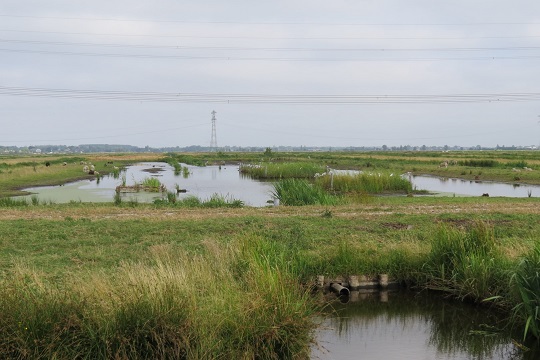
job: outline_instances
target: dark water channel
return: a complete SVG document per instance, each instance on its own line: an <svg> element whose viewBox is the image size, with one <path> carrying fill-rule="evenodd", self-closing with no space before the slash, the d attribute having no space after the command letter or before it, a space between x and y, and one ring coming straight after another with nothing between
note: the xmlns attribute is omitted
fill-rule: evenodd
<svg viewBox="0 0 540 360"><path fill-rule="evenodd" d="M512 339L519 339L519 334L511 334L507 331L500 330L505 324L500 315L486 309L442 298L439 294L427 293L419 294L407 291L377 293L351 293L350 301L344 304L339 301L332 302L332 309L323 319L320 328L317 332L317 344L312 347L312 359L328 360L339 359L358 359L371 360L376 359L395 360L504 360L531 360L540 358L540 353L531 350L525 353Z"/></svg>

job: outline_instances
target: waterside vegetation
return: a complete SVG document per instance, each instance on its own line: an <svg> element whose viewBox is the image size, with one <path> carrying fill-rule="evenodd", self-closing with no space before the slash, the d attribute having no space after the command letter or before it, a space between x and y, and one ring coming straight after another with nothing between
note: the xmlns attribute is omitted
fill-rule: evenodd
<svg viewBox="0 0 540 360"><path fill-rule="evenodd" d="M505 310L520 333L515 339L520 342L535 340L540 321L537 316L538 294L536 274L540 272L536 245L540 232L538 199L518 199L404 198L376 198L372 203L361 205L283 207L259 209L241 208L200 209L141 204L128 208L82 203L11 207L0 214L0 289L5 296L0 300L0 347L3 357L31 358L36 356L66 358L90 356L101 358L188 358L213 357L220 353L240 358L251 358L263 353L263 358L306 357L311 331L316 324L313 316L323 304L315 303L316 298L308 295L316 275L336 276L385 273L418 289L436 289L466 300Z"/></svg>
<svg viewBox="0 0 540 360"><path fill-rule="evenodd" d="M441 168L441 155L424 154L421 158L406 154L275 154L246 154L267 163L284 163L325 165L318 177L276 179L275 196L286 206L254 209L218 195L206 201L190 198L181 200L171 195L150 205L136 202L111 204L56 204L0 198L0 349L0 358L137 358L308 358L317 313L326 305L309 294L316 276L372 275L384 273L413 288L444 292L462 300L494 308L508 314L508 325L518 330L516 341L527 346L540 341L540 245L540 199L395 197L363 196L372 193L411 193L410 184L394 181L402 171L421 172L426 170L466 172L464 176L505 176L525 173L534 184L538 163L535 153L524 163L532 170L513 171L520 158L493 153L499 157L467 158L465 152ZM40 166L22 165L22 160L9 159L8 171L0 174L0 184L9 184L8 189L42 179ZM183 163L191 160L218 164L243 154L224 154L181 155ZM55 180L72 176L69 168L81 170L71 159L52 166ZM364 175L330 176L325 167L364 170ZM481 167L458 162L484 159L497 161ZM179 161L180 155L165 155Z"/></svg>

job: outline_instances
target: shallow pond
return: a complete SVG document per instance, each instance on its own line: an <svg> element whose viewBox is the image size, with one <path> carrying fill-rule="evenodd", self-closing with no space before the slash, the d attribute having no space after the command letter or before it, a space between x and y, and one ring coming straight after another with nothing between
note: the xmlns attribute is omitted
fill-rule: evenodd
<svg viewBox="0 0 540 360"><path fill-rule="evenodd" d="M232 165L199 167L195 166L184 165L189 171L189 176L185 177L181 174L175 176L173 167L165 163L153 162L155 163L142 163L128 166L119 178L115 178L111 175L102 177L100 181L94 180L84 180L66 184L61 186L39 187L24 189L34 194L42 202L64 203L72 201L79 202L112 202L116 187L122 183L121 177L125 177L127 185L133 185L149 177L155 177L166 186L169 191L175 191L176 185L188 192L179 194L179 199L192 195L204 200L216 194L235 199L242 200L247 206L262 207L271 203L273 186L271 182L255 180L240 174L238 166ZM412 182L414 188L421 190L427 190L443 196L480 196L486 192L491 196L524 197L531 196L535 197L540 196L540 186L507 184L503 183L470 181L466 180L425 176L405 176ZM140 192L121 194L124 201L152 202L153 200L162 198L165 194ZM31 196L25 196L30 200Z"/></svg>
<svg viewBox="0 0 540 360"><path fill-rule="evenodd" d="M198 166L181 165L189 169L189 174L186 178L183 174L175 175L174 170L169 164L157 163L141 163L128 166L117 179L111 175L102 177L99 182L95 179L78 181L60 186L40 187L25 189L37 196L40 201L51 201L57 203L64 203L72 201L93 202L112 202L116 187L122 184L122 177L125 177L126 185L133 185L140 182L146 178L155 177L170 191L175 191L176 185L188 192L179 194L178 198L184 198L188 196L195 196L204 200L215 194L244 201L245 205L258 207L265 206L272 198L271 194L272 188L271 183L258 181L242 176L235 165L196 167ZM164 196L160 193L141 192L135 193L125 193L121 194L124 201L135 200L141 202L151 202ZM30 199L32 195L25 197Z"/></svg>
<svg viewBox="0 0 540 360"><path fill-rule="evenodd" d="M312 359L328 360L343 359L428 360L463 360L467 359L486 360L527 360L538 359L540 354L534 351L524 352L516 345L508 331L500 330L504 323L495 313L471 305L445 299L436 294L423 293L419 294L405 291L398 292L352 293L347 303L333 302L333 312L329 312L321 321L321 325L317 332L317 344L312 347Z"/></svg>
<svg viewBox="0 0 540 360"><path fill-rule="evenodd" d="M430 176L414 176L410 175L405 177L412 183L414 189L440 193L440 195L451 196L481 196L486 193L490 196L503 197L540 197L540 186L519 184L500 183L487 181L476 181L451 178L445 178Z"/></svg>

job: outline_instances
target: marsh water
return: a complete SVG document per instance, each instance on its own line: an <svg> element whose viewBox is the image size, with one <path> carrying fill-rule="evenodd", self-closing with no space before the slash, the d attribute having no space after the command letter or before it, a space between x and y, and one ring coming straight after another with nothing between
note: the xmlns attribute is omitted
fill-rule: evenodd
<svg viewBox="0 0 540 360"><path fill-rule="evenodd" d="M415 293L408 291L397 292L352 293L346 304L336 300L321 320L321 324L316 333L317 344L313 345L311 359L330 360L344 359L427 360L527 360L538 359L539 353L532 350L524 352L513 339L519 339L519 335L504 329L504 320L496 313L487 309L442 298L439 294L427 293Z"/></svg>
<svg viewBox="0 0 540 360"><path fill-rule="evenodd" d="M479 181L429 176L411 176L406 177L413 185L417 190L426 190L437 193L441 196L481 196L484 194L489 194L489 196L504 197L540 197L540 186L520 184L499 183L488 181Z"/></svg>
<svg viewBox="0 0 540 360"><path fill-rule="evenodd" d="M240 200L249 206L260 207L265 206L272 202L272 183L252 179L241 174L237 165L210 166L202 167L183 165L189 172L188 177L181 174L174 175L174 169L166 163L155 162L134 164L126 167L119 177L115 178L111 175L102 177L99 181L95 179L78 181L60 186L38 187L26 189L41 201L59 203L74 202L112 202L116 187L122 184L122 176L126 181L126 185L133 185L149 177L156 177L166 186L169 191L175 191L176 186L187 191L178 195L180 198L195 196L203 200L208 198L215 194ZM503 183L471 181L458 179L433 177L429 176L406 176L412 183L414 188L420 190L427 190L439 196L480 196L486 192L491 196L522 197L530 196L535 197L540 196L540 186L507 184ZM122 194L123 200L129 201L150 202L163 197L165 194L141 192Z"/></svg>
<svg viewBox="0 0 540 360"><path fill-rule="evenodd" d="M116 187L122 184L122 178L125 178L126 185L133 185L142 181L146 178L156 177L170 191L175 191L176 185L187 192L178 194L179 199L189 196L195 196L203 200L207 199L216 194L229 198L241 200L248 206L263 207L272 199L272 188L271 183L254 180L240 174L238 166L233 165L200 167L187 165L181 165L189 170L187 177L182 173L175 175L172 167L165 163L154 162L156 163L141 163L128 166L117 178L111 175L102 177L98 182L96 179L79 181L59 186L40 187L25 189L38 197L40 201L51 201L57 203L63 203L73 201L80 202L112 202ZM141 191L136 193L125 193L121 194L125 201L135 200L139 202L151 202L164 196L162 193L150 193Z"/></svg>

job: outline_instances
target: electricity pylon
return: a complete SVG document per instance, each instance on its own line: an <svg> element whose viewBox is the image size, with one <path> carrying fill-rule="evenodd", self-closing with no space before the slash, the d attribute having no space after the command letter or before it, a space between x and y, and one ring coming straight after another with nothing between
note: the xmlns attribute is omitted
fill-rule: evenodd
<svg viewBox="0 0 540 360"><path fill-rule="evenodd" d="M215 116L216 112L214 109L211 114L212 114L212 120L211 118L212 124L212 129L211 138L210 147L212 151L217 151L217 145L216 126L216 118Z"/></svg>

